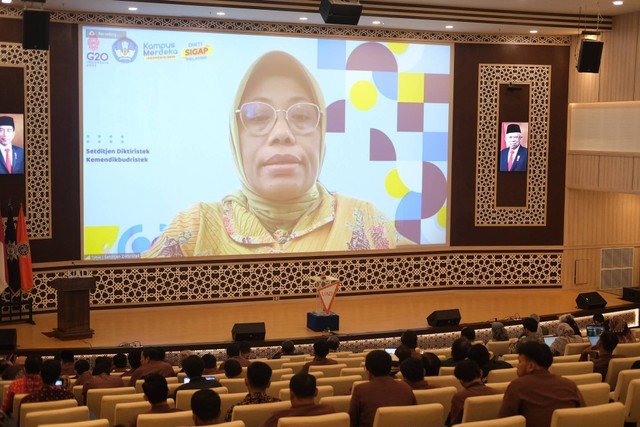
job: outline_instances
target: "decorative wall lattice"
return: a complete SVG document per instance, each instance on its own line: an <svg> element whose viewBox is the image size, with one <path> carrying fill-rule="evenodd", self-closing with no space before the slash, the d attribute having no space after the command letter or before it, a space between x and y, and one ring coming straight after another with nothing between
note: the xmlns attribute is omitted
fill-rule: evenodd
<svg viewBox="0 0 640 427"><path fill-rule="evenodd" d="M50 238L51 234L50 221L51 217L50 200L50 177L49 158L50 154L49 133L49 52L42 50L24 50L20 44L0 42L0 66L21 67L25 70L25 82L26 112L25 117L26 139L26 183L27 223L30 239Z"/></svg>
<svg viewBox="0 0 640 427"><path fill-rule="evenodd" d="M547 204L547 194L548 144L551 92L551 66L541 65L514 65L480 64L479 77L478 133L477 142L476 191L475 226L546 226ZM530 84L530 95L527 179L527 205L523 207L496 207L497 193L497 176L498 164L496 160L497 143L496 138L499 127L499 98L500 84Z"/></svg>

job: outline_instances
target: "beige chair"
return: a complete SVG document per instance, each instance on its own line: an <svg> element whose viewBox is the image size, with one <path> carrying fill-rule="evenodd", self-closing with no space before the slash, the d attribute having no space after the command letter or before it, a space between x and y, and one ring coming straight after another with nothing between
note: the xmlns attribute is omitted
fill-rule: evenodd
<svg viewBox="0 0 640 427"><path fill-rule="evenodd" d="M440 404L443 408L443 418L440 424L444 424L451 408L451 402L453 397L458 390L454 387L442 387L438 388L421 390L412 390L416 399L417 404L420 405L436 403Z"/></svg>
<svg viewBox="0 0 640 427"><path fill-rule="evenodd" d="M115 425L115 409L116 405L120 403L141 402L145 401L144 399L144 395L140 393L132 393L134 394L114 395L107 395L102 398L101 408L100 412L99 417L103 419L107 419L109 423L109 427Z"/></svg>
<svg viewBox="0 0 640 427"><path fill-rule="evenodd" d="M61 409L73 407L77 407L79 405L75 399L66 399L68 400L51 401L43 402L27 403L20 405L19 410L19 425L24 426L27 414L32 412L45 411L57 409Z"/></svg>
<svg viewBox="0 0 640 427"><path fill-rule="evenodd" d="M511 341L489 341L486 345L487 349L492 352L497 356L502 356L502 355L510 353L510 347Z"/></svg>
<svg viewBox="0 0 640 427"><path fill-rule="evenodd" d="M610 384L611 390L615 390L616 385L619 372L623 370L630 369L632 364L640 358L629 357L631 358L614 358L610 360L608 367L607 374L604 381Z"/></svg>
<svg viewBox="0 0 640 427"><path fill-rule="evenodd" d="M509 364L514 368L518 366L519 362L519 360L517 359L509 359L511 360L505 360L505 362Z"/></svg>
<svg viewBox="0 0 640 427"><path fill-rule="evenodd" d="M167 377L165 378L168 384L174 384L179 382L177 376L173 376L175 377ZM181 368L178 367L178 372Z"/></svg>
<svg viewBox="0 0 640 427"><path fill-rule="evenodd" d="M292 373L290 374L283 374L280 379L282 381L288 381L296 374ZM315 376L313 377L319 378L324 376L324 374L325 373L317 371L319 372L310 372L309 374Z"/></svg>
<svg viewBox="0 0 640 427"><path fill-rule="evenodd" d="M109 425L107 419L96 419L98 420L85 421L68 423L52 424L44 424L40 427L108 427Z"/></svg>
<svg viewBox="0 0 640 427"><path fill-rule="evenodd" d="M221 403L221 407L220 414L216 421L218 423L223 422L229 409L234 405L241 401L245 398L247 393L233 393L229 394L224 394L220 395Z"/></svg>
<svg viewBox="0 0 640 427"><path fill-rule="evenodd" d="M526 427L526 419L520 415L498 419L489 420L473 422L457 424L452 427Z"/></svg>
<svg viewBox="0 0 640 427"><path fill-rule="evenodd" d="M579 355L586 349L591 346L590 342L585 342L581 343L570 343L566 344L564 354L564 356L575 355Z"/></svg>
<svg viewBox="0 0 640 427"><path fill-rule="evenodd" d="M309 367L309 372L323 372L325 377L336 377L340 376L340 371L344 368L349 367L345 364L336 364L332 365L313 365Z"/></svg>
<svg viewBox="0 0 640 427"><path fill-rule="evenodd" d="M147 413L151 408L151 404L145 400L140 402L128 402L116 404L114 414L114 425L121 424L128 427L132 422L135 416ZM173 399L167 399L167 402L170 407L174 407L174 403Z"/></svg>
<svg viewBox="0 0 640 427"><path fill-rule="evenodd" d="M314 400L317 405L322 397L327 397L334 395L333 391L333 387L329 385L323 386L317 386L317 394ZM286 401L290 400L290 388L280 389L279 396L279 400Z"/></svg>
<svg viewBox="0 0 640 427"><path fill-rule="evenodd" d="M443 387L452 386L456 388L459 391L463 390L463 387L459 381L455 376L452 375L448 376L428 376L424 378L430 385L434 385L439 387Z"/></svg>
<svg viewBox="0 0 640 427"><path fill-rule="evenodd" d="M594 384L583 384L577 386L581 393L585 402L586 406L594 406L609 403L609 388L608 384L604 383L596 383Z"/></svg>
<svg viewBox="0 0 640 427"><path fill-rule="evenodd" d="M13 381L14 380L0 380L0 399L3 401L10 385Z"/></svg>
<svg viewBox="0 0 640 427"><path fill-rule="evenodd" d="M373 427L392 427L405 426L428 427L440 427L445 416L442 405L437 402L432 404L401 406L391 406L378 408L374 418Z"/></svg>
<svg viewBox="0 0 640 427"><path fill-rule="evenodd" d="M549 369L552 374L561 375L575 375L582 374L593 373L593 362L589 361L582 362L571 362L556 364L552 364Z"/></svg>
<svg viewBox="0 0 640 427"><path fill-rule="evenodd" d="M344 358L335 358L334 360L338 362L338 364L342 364L346 365L347 368L360 368L363 361L364 363L365 359L364 357L346 357Z"/></svg>
<svg viewBox="0 0 640 427"><path fill-rule="evenodd" d="M573 354L569 355L557 356L553 357L553 364L561 363L574 362L578 362L580 358L580 354Z"/></svg>
<svg viewBox="0 0 640 427"><path fill-rule="evenodd" d="M18 415L19 413L19 409L21 405L22 399L28 395L27 393L19 393L14 395L12 410L12 413L14 417Z"/></svg>
<svg viewBox="0 0 640 427"><path fill-rule="evenodd" d="M635 424L640 423L640 379L635 379L630 382L628 387L626 399L624 404L625 408L625 422Z"/></svg>
<svg viewBox="0 0 640 427"><path fill-rule="evenodd" d="M280 402L244 405L240 406L235 406L232 413L232 421L240 420L244 422L246 427L258 427L275 412L278 411L288 409L291 407L291 403L288 401L284 402Z"/></svg>
<svg viewBox="0 0 640 427"><path fill-rule="evenodd" d="M291 368L294 374L299 373L303 370L302 369L307 362L303 360L301 361L295 361L283 363L282 368Z"/></svg>
<svg viewBox="0 0 640 427"><path fill-rule="evenodd" d="M309 360L313 358L311 355L305 354L301 354L303 355L288 355L285 357L289 360L288 361L284 363L293 363L305 361Z"/></svg>
<svg viewBox="0 0 640 427"><path fill-rule="evenodd" d="M618 355L626 357L640 357L640 341L635 343L621 343L617 345L613 352L614 355Z"/></svg>
<svg viewBox="0 0 640 427"><path fill-rule="evenodd" d="M462 423L495 419L498 418L498 414L504 398L504 394L499 394L495 395L488 395L467 397L464 402Z"/></svg>
<svg viewBox="0 0 640 427"><path fill-rule="evenodd" d="M78 386L73 386L71 390L72 393L78 402L79 406L80 405L84 404L83 387L82 385Z"/></svg>
<svg viewBox="0 0 640 427"><path fill-rule="evenodd" d="M505 354L502 356L503 360L507 361L512 360L518 360L518 354Z"/></svg>
<svg viewBox="0 0 640 427"><path fill-rule="evenodd" d="M444 356L445 360L451 357L451 349L449 346L448 348L434 349L427 349L423 351L426 353L432 353L438 356Z"/></svg>
<svg viewBox="0 0 640 427"><path fill-rule="evenodd" d="M281 390L287 388L289 388L289 385L290 381L272 381L266 391L266 394L273 397L277 398L279 395Z"/></svg>
<svg viewBox="0 0 640 427"><path fill-rule="evenodd" d="M191 397L200 389L188 389L186 390L181 390L177 391L176 396L176 408L182 410L191 410ZM211 389L215 391L219 394L228 394L228 391L226 387L212 387Z"/></svg>
<svg viewBox="0 0 640 427"><path fill-rule="evenodd" d="M221 423L217 423L216 426L219 427L245 427L245 426L244 422L240 421L229 421L231 422Z"/></svg>
<svg viewBox="0 0 640 427"><path fill-rule="evenodd" d="M221 385L227 389L229 393L238 393L242 392L247 393L248 391L244 378L233 378L231 379L220 379L219 381Z"/></svg>
<svg viewBox="0 0 640 427"><path fill-rule="evenodd" d="M563 377L568 379L574 382L578 385L583 384L587 384L598 383L602 382L602 378L601 374L597 373L587 373L589 374L569 375L564 375Z"/></svg>
<svg viewBox="0 0 640 427"><path fill-rule="evenodd" d="M184 379L187 378L187 377L186 373L182 372L178 372L176 378L177 378L177 382L182 384L184 383Z"/></svg>
<svg viewBox="0 0 640 427"><path fill-rule="evenodd" d="M453 375L455 367L445 366L444 366L440 368L439 372L439 376L444 376Z"/></svg>
<svg viewBox="0 0 640 427"><path fill-rule="evenodd" d="M192 411L180 411L178 412L152 414L142 414L138 416L137 427L165 427L188 426L194 426L193 416Z"/></svg>
<svg viewBox="0 0 640 427"><path fill-rule="evenodd" d="M55 423L67 423L85 421L89 421L89 409L85 406L75 407L73 407L51 410L29 412L24 419L24 424L21 424L21 427L37 427L41 425Z"/></svg>
<svg viewBox="0 0 640 427"><path fill-rule="evenodd" d="M551 420L550 427L572 427L595 426L620 427L624 426L625 412L625 406L618 402L600 405L577 408L572 408L556 409L553 414Z"/></svg>
<svg viewBox="0 0 640 427"><path fill-rule="evenodd" d="M360 381L363 379L358 375L353 375L349 376L331 377L327 378L323 377L317 379L317 386L321 386L328 385L332 386L334 391L334 395L337 396L349 394L353 385L355 381Z"/></svg>
<svg viewBox="0 0 640 427"><path fill-rule="evenodd" d="M498 383L493 383L487 384L487 386L501 393L504 393L509 385L512 383L510 382L496 382Z"/></svg>
<svg viewBox="0 0 640 427"><path fill-rule="evenodd" d="M344 376L357 375L361 376L363 378L368 378L368 373L365 367L356 367L354 368L343 368L341 371L340 376Z"/></svg>
<svg viewBox="0 0 640 427"><path fill-rule="evenodd" d="M626 370L620 371L614 391L610 393L610 399L613 401L618 401L624 403L626 399L627 392L630 382L635 379L640 379L640 369L630 369Z"/></svg>
<svg viewBox="0 0 640 427"><path fill-rule="evenodd" d="M508 368L506 369L494 369L490 371L487 376L487 383L502 382L509 382L517 378L517 368Z"/></svg>
<svg viewBox="0 0 640 427"><path fill-rule="evenodd" d="M345 395L343 396L335 396L325 397L321 398L319 403L328 405L333 407L336 412L348 412L351 399L351 395Z"/></svg>
<svg viewBox="0 0 640 427"><path fill-rule="evenodd" d="M349 427L350 423L350 419L348 413L338 413L334 414L320 415L315 416L293 417L288 417L280 418L277 425L279 427Z"/></svg>
<svg viewBox="0 0 640 427"><path fill-rule="evenodd" d="M278 370L282 368L282 364L288 362L290 362L290 359L286 358L287 359L280 358L282 359L268 359L261 358L253 360L262 362L266 364L272 368L272 370Z"/></svg>
<svg viewBox="0 0 640 427"><path fill-rule="evenodd" d="M101 388L91 389L87 391L86 404L89 409L89 411L97 417L100 413L101 402L103 397L109 395L118 395L131 394L135 393L135 387L118 387L116 388Z"/></svg>
<svg viewBox="0 0 640 427"><path fill-rule="evenodd" d="M283 375L286 375L293 374L293 370L290 368L285 368L283 369L273 369L272 372L271 381L279 381L281 380Z"/></svg>

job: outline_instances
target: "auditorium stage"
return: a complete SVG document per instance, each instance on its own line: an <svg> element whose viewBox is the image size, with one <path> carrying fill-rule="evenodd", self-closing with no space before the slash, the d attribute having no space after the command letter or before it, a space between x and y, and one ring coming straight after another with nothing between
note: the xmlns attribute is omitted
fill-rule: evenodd
<svg viewBox="0 0 640 427"><path fill-rule="evenodd" d="M24 324L2 325L1 328L17 328L19 350L43 350L49 353L60 348L73 348L86 351L115 348L124 343L143 345L162 345L166 347L202 348L207 345L211 348L221 347L231 339L231 329L234 323L251 322L266 322L266 340L277 343L286 338L310 340L321 334L306 329L306 312L316 310L315 298L295 299L145 307L121 309L95 309L91 311L91 327L96 331L92 339L63 341L43 335L56 327L56 313L35 314L35 325ZM340 335L361 336L380 336L406 329L428 329L426 317L435 310L457 308L461 311L461 324L473 324L524 317L534 312L549 320L558 314L579 312L575 302L578 292L554 289L469 290L465 289L351 296L337 296L332 310L340 315ZM600 292L608 303L606 309L624 309L638 307L611 294Z"/></svg>

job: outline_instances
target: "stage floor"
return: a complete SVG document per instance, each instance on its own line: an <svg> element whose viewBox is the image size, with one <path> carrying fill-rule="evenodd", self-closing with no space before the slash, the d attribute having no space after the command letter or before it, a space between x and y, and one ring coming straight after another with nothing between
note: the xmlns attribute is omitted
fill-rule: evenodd
<svg viewBox="0 0 640 427"><path fill-rule="evenodd" d="M256 301L147 307L91 310L91 327L96 331L92 339L63 341L43 335L56 327L57 315L53 313L34 315L35 325L23 324L3 325L2 328L17 328L19 350L41 349L50 351L61 348L102 348L117 347L123 343L170 346L196 344L218 344L231 340L232 324L248 322L266 322L266 341L280 341L287 338L299 339L312 338L320 334L306 329L306 312L316 310L315 298L272 301ZM481 323L516 317L525 317L532 313L546 316L578 311L575 300L579 292L556 289L512 289L508 290L451 290L353 296L337 296L332 310L340 315L340 334L356 334L381 333L412 328L428 328L426 317L435 310L457 308L461 311L461 324ZM630 305L613 294L602 294L607 301L607 309Z"/></svg>

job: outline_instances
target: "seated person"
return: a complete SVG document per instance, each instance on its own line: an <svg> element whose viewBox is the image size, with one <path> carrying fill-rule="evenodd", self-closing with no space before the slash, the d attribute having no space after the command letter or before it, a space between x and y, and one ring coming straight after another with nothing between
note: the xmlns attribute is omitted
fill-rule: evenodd
<svg viewBox="0 0 640 427"><path fill-rule="evenodd" d="M213 389L201 389L192 395L191 402L191 408L193 415L194 426L212 425L215 424L221 410L221 400L218 394Z"/></svg>
<svg viewBox="0 0 640 427"><path fill-rule="evenodd" d="M178 412L182 410L170 407L167 402L168 391L168 387L166 379L163 375L155 373L146 375L142 387L145 400L151 404L151 408L148 414ZM138 415L136 415L131 422L130 427L136 427L137 423Z"/></svg>
<svg viewBox="0 0 640 427"><path fill-rule="evenodd" d="M498 322L492 322L491 326L492 336L492 341L509 341L509 335L506 329L503 324L504 323Z"/></svg>
<svg viewBox="0 0 640 427"><path fill-rule="evenodd" d="M239 344L240 356L246 360L250 361L253 355L252 353L252 349L250 343L247 341L241 341Z"/></svg>
<svg viewBox="0 0 640 427"><path fill-rule="evenodd" d="M607 331L608 329L608 321L606 321L602 313L597 313L593 315L592 320L594 325L599 326L603 326Z"/></svg>
<svg viewBox="0 0 640 427"><path fill-rule="evenodd" d="M511 344L510 347L511 353L518 353L521 345L527 342L536 342L540 344L544 344L544 339L542 334L538 330L538 323L534 318L528 317L522 320L523 329L523 333L517 342Z"/></svg>
<svg viewBox="0 0 640 427"><path fill-rule="evenodd" d="M237 378L241 378L242 376L243 369L238 360L234 359L229 359L223 363L222 367L225 374L226 378L230 379Z"/></svg>
<svg viewBox="0 0 640 427"><path fill-rule="evenodd" d="M204 364L201 358L196 355L190 355L182 362L183 369L189 379L189 382L179 386L173 394L173 398L175 399L178 391L183 390L204 389L206 388L221 387L220 382L215 379L208 379L202 376L204 369Z"/></svg>
<svg viewBox="0 0 640 427"><path fill-rule="evenodd" d="M401 344L396 350L397 351L401 349L401 354L406 352L407 348L410 352L410 357L413 357L417 359L421 359L422 355L417 349L418 345L418 338L416 332L412 330L407 330L403 332L400 338Z"/></svg>
<svg viewBox="0 0 640 427"><path fill-rule="evenodd" d="M619 344L624 343L635 343L636 341L635 337L632 332L629 328L626 321L620 316L615 316L609 320L609 330L617 336Z"/></svg>
<svg viewBox="0 0 640 427"><path fill-rule="evenodd" d="M110 375L111 367L111 363L107 360L102 359L96 362L93 371L93 376L83 386L82 392L85 403L88 390L99 388L110 388L123 387L124 385L123 381L120 375Z"/></svg>
<svg viewBox="0 0 640 427"><path fill-rule="evenodd" d="M294 342L290 340L285 340L287 341L283 341L281 345L281 349L277 352L270 358L274 359L278 359L291 355L297 355L302 353L296 353L295 348Z"/></svg>
<svg viewBox="0 0 640 427"><path fill-rule="evenodd" d="M451 404L451 411L449 415L449 421L447 425L461 424L463 415L464 403L468 397L477 396L500 394L500 392L490 387L484 385L482 381L482 371L475 361L469 359L459 362L455 367L454 374L464 388L464 390L459 391L453 396Z"/></svg>
<svg viewBox="0 0 640 427"><path fill-rule="evenodd" d="M5 414L10 415L13 409L14 396L17 394L31 394L41 390L43 383L40 373L42 365L42 359L38 356L28 356L24 362L25 376L13 380L9 386L4 398L2 408Z"/></svg>
<svg viewBox="0 0 640 427"><path fill-rule="evenodd" d="M327 338L327 342L329 343L330 353L334 353L338 351L340 344L340 340L338 336L336 335L329 335Z"/></svg>
<svg viewBox="0 0 640 427"><path fill-rule="evenodd" d="M74 352L71 350L61 350L58 355L59 356L59 360L61 364L61 375L66 376L71 376L75 375L74 362Z"/></svg>
<svg viewBox="0 0 640 427"><path fill-rule="evenodd" d="M581 336L581 332L579 327L573 316L570 314L567 314L559 316L559 321L561 324L564 323L568 324L572 329L574 331L574 335ZM544 333L544 331L543 330L543 335L548 335L548 333Z"/></svg>
<svg viewBox="0 0 640 427"><path fill-rule="evenodd" d="M113 365L112 372L115 373L123 373L127 371L127 356L123 353L118 353L114 355L113 360Z"/></svg>
<svg viewBox="0 0 640 427"><path fill-rule="evenodd" d="M159 374L165 377L172 377L176 375L171 364L163 360L165 355L164 350L158 347L148 347L143 349L141 359L141 366L132 372L128 386L135 386L136 381L150 374Z"/></svg>
<svg viewBox="0 0 640 427"><path fill-rule="evenodd" d="M540 321L541 319L539 315L535 313L532 313L529 317L533 319L537 322L538 325L537 332L544 336L550 334L549 329L545 326L542 325Z"/></svg>
<svg viewBox="0 0 640 427"><path fill-rule="evenodd" d="M441 362L441 366L445 366L450 367L455 366L459 362L467 358L468 354L468 351L471 346L471 342L466 338L458 338L452 343L451 350L451 357Z"/></svg>
<svg viewBox="0 0 640 427"><path fill-rule="evenodd" d="M90 366L89 362L85 359L80 359L74 363L74 369L76 373L76 380L73 386L79 386L83 385L92 378L92 374L90 370Z"/></svg>
<svg viewBox="0 0 640 427"><path fill-rule="evenodd" d="M40 375L42 379L42 388L39 390L30 394L22 399L22 403L28 403L63 400L75 399L74 395L60 386L56 386L55 383L60 377L61 373L61 365L59 361L51 359L44 362L40 371Z"/></svg>
<svg viewBox="0 0 640 427"><path fill-rule="evenodd" d="M584 361L591 360L594 365L594 372L601 374L603 382L606 377L608 371L609 361L613 358L619 358L624 356L612 354L618 343L618 337L613 333L609 331L604 331L600 336L598 341L595 345L588 348L583 351L580 356L580 361Z"/></svg>
<svg viewBox="0 0 640 427"><path fill-rule="evenodd" d="M13 380L17 378L21 377L25 375L25 369L24 367L26 359L26 356L15 356L9 359L9 366L3 371L2 376L2 380Z"/></svg>
<svg viewBox="0 0 640 427"><path fill-rule="evenodd" d="M486 383L486 379L490 371L496 369L509 369L513 367L511 364L501 360L491 360L488 349L483 344L475 344L470 347L468 354L468 358L476 362L482 371L482 381Z"/></svg>
<svg viewBox="0 0 640 427"><path fill-rule="evenodd" d="M228 345L226 349L227 356L227 360L233 359L238 361L242 367L246 367L250 365L251 362L246 358L241 356L240 345L234 342Z"/></svg>
<svg viewBox="0 0 640 427"><path fill-rule="evenodd" d="M441 359L435 354L430 352L426 352L422 354L422 361L425 371L425 376L438 376L441 365Z"/></svg>
<svg viewBox="0 0 640 427"><path fill-rule="evenodd" d="M217 368L217 360L214 354L208 353L202 356L202 360L204 365L203 375L208 375L223 374L224 370Z"/></svg>
<svg viewBox="0 0 640 427"><path fill-rule="evenodd" d="M526 427L549 427L552 415L556 409L581 407L585 406L584 400L574 381L550 373L548 369L553 361L553 356L548 346L534 341L530 341L522 344L518 349L518 364L517 369L518 377L510 383L504 394L504 398L499 413L499 418L521 415L526 417Z"/></svg>
<svg viewBox="0 0 640 427"><path fill-rule="evenodd" d="M247 371L247 376L245 379L245 383L249 392L242 401L230 407L226 415L225 420L226 422L231 421L234 407L240 405L258 404L275 402L279 402L281 400L266 394L266 389L270 386L271 382L272 369L266 364L257 360L248 366Z"/></svg>
<svg viewBox="0 0 640 427"><path fill-rule="evenodd" d="M366 354L365 365L369 377L369 381L356 386L353 390L350 402L349 411L352 427L372 427L376 411L379 407L415 405L416 399L410 386L404 382L395 380L390 376L392 357L384 350L374 350Z"/></svg>
<svg viewBox="0 0 640 427"><path fill-rule="evenodd" d="M424 366L421 360L411 357L409 357L400 364L400 370L403 377L403 381L407 383L413 390L437 388L437 386L429 385L428 383L424 378Z"/></svg>
<svg viewBox="0 0 640 427"><path fill-rule="evenodd" d="M465 338L469 340L472 344L476 339L476 333L474 328L470 327L465 327L461 329L460 336L461 338Z"/></svg>
<svg viewBox="0 0 640 427"><path fill-rule="evenodd" d="M412 350L408 347L404 345L400 345L400 346L396 348L394 354L398 360L392 362L392 366L396 367L395 370L392 367L392 372L397 373L397 367L401 364L407 359L412 357Z"/></svg>
<svg viewBox="0 0 640 427"><path fill-rule="evenodd" d="M129 364L130 369L124 372L122 376L131 376L132 373L141 366L141 360L142 354L141 350L131 350L127 356L127 360Z"/></svg>
<svg viewBox="0 0 640 427"><path fill-rule="evenodd" d="M327 357L329 350L329 345L326 339L320 339L315 342L313 346L314 350L314 359L308 362L303 366L302 371L304 373L309 373L309 366L326 365L331 365L339 363L334 360Z"/></svg>
<svg viewBox="0 0 640 427"><path fill-rule="evenodd" d="M280 418L289 417L311 416L335 413L334 407L323 404L316 404L314 400L318 392L316 385L316 378L312 375L305 373L298 373L291 378L289 386L290 390L291 409L277 411L262 424L261 427L277 427Z"/></svg>
<svg viewBox="0 0 640 427"><path fill-rule="evenodd" d="M559 323L556 330L557 337L551 345L550 348L554 356L560 356L564 355L565 349L567 344L572 343L582 343L584 342L581 336L575 335L574 330L569 324L565 323Z"/></svg>

